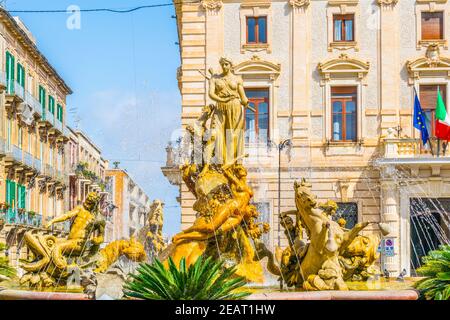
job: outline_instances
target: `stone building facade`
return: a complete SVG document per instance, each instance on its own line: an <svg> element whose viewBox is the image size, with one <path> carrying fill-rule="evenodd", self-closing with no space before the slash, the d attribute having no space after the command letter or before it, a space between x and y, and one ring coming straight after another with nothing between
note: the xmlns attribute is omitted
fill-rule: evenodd
<svg viewBox="0 0 450 320"><path fill-rule="evenodd" d="M113 240L113 228L112 224L115 211L115 206L112 200L111 194L108 190L112 189L107 184L105 173L110 163L102 157L102 151L84 132L67 127L69 134L69 141L66 148L68 155L68 159L67 163L69 172L69 194L67 203L69 211L78 206L83 204L87 196L91 192L96 192L101 196L100 209L101 213L106 217L105 236L105 245Z"/></svg>
<svg viewBox="0 0 450 320"><path fill-rule="evenodd" d="M137 233L148 223L148 216L152 202L148 196L144 191L128 174L125 170L118 168L114 168L106 170L106 182L108 186L107 192L108 191L116 208L114 212L112 223L113 229L113 240L128 239L132 236L137 236Z"/></svg>
<svg viewBox="0 0 450 320"><path fill-rule="evenodd" d="M68 191L68 174L65 148L68 140L66 124L66 96L72 94L71 90L36 46L36 42L31 33L18 18L12 16L0 7L0 180L0 241L6 243L12 264L16 265L19 258L26 258L27 252L23 245L23 235L26 230L35 229L43 233L61 234L68 230L68 225L59 225L49 230L42 228L45 223L64 212Z"/></svg>
<svg viewBox="0 0 450 320"><path fill-rule="evenodd" d="M212 102L208 96L207 70L211 67L220 72L219 58L225 56L233 61L235 74L242 76L247 95L258 110L258 115L246 113L246 151L250 156L245 161L255 193L254 200L262 213L262 219L270 222L272 231L265 240L270 247L285 246L287 242L278 222L278 213L294 209L293 181L305 177L310 181L319 201L334 200L339 204L338 214L346 217L349 226L360 221L382 221L390 224L391 232L388 239L394 251L382 256L381 266L396 275L405 268L412 275L416 266L413 262L434 246L423 246L426 235L435 232L441 241L448 239L449 216L445 200L450 197L450 161L444 153L437 157L437 142L432 138L433 153L420 142L420 132L413 127L413 111L415 91L420 97L424 109L431 118L438 89L443 93L446 105L450 104L450 96L445 93L450 78L450 53L448 47L450 32L450 3L446 0L222 0L203 0L198 2L175 1L181 61L177 76L182 102L182 126L190 124L199 116L202 107ZM191 224L196 216L192 208L194 197L180 181L169 147L168 165L162 170L171 182L180 186L181 220L183 230ZM425 232L416 232L424 226L416 220L422 210L426 216L434 213L434 227ZM282 151L279 165L277 145L288 138L292 146ZM366 232L380 232L374 223ZM422 199L418 210L413 208L416 199ZM278 184L278 164L281 168L279 189Z"/></svg>

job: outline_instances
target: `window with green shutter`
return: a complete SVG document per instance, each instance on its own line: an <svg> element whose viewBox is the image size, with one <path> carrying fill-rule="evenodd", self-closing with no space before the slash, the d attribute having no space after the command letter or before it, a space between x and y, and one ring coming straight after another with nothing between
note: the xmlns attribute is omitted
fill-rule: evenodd
<svg viewBox="0 0 450 320"><path fill-rule="evenodd" d="M6 201L10 206L11 208L15 208L16 202L16 184L15 182L10 180L6 180Z"/></svg>
<svg viewBox="0 0 450 320"><path fill-rule="evenodd" d="M24 89L25 87L25 69L19 62L17 65L17 81Z"/></svg>
<svg viewBox="0 0 450 320"><path fill-rule="evenodd" d="M6 54L6 72L7 92L8 94L12 94L14 93L14 89L15 69L15 59L14 57L11 53L7 51Z"/></svg>
<svg viewBox="0 0 450 320"><path fill-rule="evenodd" d="M42 107L42 111L44 115L45 114L46 98L46 90L41 86L39 86L39 101Z"/></svg>
<svg viewBox="0 0 450 320"><path fill-rule="evenodd" d="M57 107L57 119L61 121L62 123L63 121L63 109L62 105L58 104Z"/></svg>
<svg viewBox="0 0 450 320"><path fill-rule="evenodd" d="M49 94L49 100L48 109L53 115L55 112L55 99L51 96Z"/></svg>
<svg viewBox="0 0 450 320"><path fill-rule="evenodd" d="M25 209L26 205L25 206L26 200L26 189L24 185L19 185L21 184L17 185L17 208Z"/></svg>

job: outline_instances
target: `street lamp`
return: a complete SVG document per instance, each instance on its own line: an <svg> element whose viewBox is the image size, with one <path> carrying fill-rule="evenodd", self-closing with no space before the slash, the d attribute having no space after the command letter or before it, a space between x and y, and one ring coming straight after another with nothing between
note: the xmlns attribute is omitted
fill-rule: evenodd
<svg viewBox="0 0 450 320"><path fill-rule="evenodd" d="M278 145L275 143L269 140L268 142L269 146L273 146L277 147L278 151L278 225L277 229L278 235L277 239L278 241L278 247L282 246L281 245L281 152L287 147L291 147L293 142L289 139L284 139L286 140L281 141Z"/></svg>

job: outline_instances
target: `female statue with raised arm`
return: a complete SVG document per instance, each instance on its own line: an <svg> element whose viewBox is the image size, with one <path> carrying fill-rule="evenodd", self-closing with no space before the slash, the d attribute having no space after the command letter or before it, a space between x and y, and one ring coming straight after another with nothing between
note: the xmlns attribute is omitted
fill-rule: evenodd
<svg viewBox="0 0 450 320"><path fill-rule="evenodd" d="M222 69L222 73L212 75L209 82L209 97L217 103L213 121L215 129L217 134L216 139L215 155L216 163L221 164L227 164L232 163L236 158L241 158L244 153L244 133L245 129L244 118L245 117L243 106L248 108L248 100L245 94L242 77L234 75L232 70L233 66L232 62L226 58L221 58L219 62Z"/></svg>

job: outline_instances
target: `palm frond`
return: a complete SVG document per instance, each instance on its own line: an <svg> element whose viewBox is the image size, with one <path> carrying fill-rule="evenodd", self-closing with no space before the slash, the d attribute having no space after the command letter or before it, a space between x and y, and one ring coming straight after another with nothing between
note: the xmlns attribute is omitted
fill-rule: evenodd
<svg viewBox="0 0 450 320"><path fill-rule="evenodd" d="M419 281L414 285L421 292L421 297L430 300L450 300L450 245L444 245L439 248L439 250L430 251L427 256L423 258L424 265L417 270L418 274L425 276L426 278Z"/></svg>
<svg viewBox="0 0 450 320"><path fill-rule="evenodd" d="M245 278L235 276L236 268L224 268L224 263L219 261L214 260L210 257L206 258L200 257L196 262L188 267L184 258L180 261L178 268L170 257L166 268L157 258L151 265L144 263L139 266L136 274L133 274L124 286L124 296L142 299L159 300L234 300L243 299L251 293L244 291L236 291L246 284Z"/></svg>

